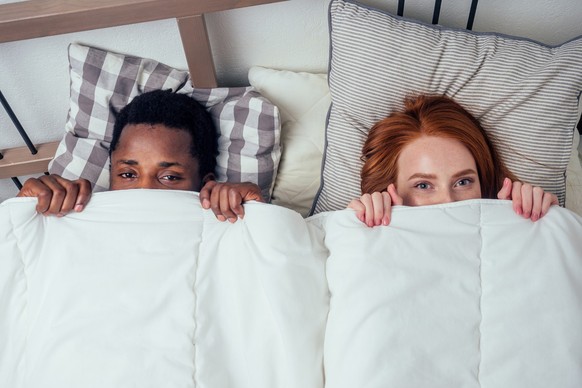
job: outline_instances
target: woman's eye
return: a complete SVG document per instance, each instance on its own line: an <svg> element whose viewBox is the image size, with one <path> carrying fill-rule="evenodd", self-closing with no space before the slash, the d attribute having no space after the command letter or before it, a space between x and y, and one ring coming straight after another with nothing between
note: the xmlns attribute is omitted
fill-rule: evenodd
<svg viewBox="0 0 582 388"><path fill-rule="evenodd" d="M429 187L428 183L422 182L415 185L415 187L419 189L425 190L429 188Z"/></svg>
<svg viewBox="0 0 582 388"><path fill-rule="evenodd" d="M465 186L470 184L471 182L472 184L472 180L468 178L466 178L458 181L457 184L459 186Z"/></svg>

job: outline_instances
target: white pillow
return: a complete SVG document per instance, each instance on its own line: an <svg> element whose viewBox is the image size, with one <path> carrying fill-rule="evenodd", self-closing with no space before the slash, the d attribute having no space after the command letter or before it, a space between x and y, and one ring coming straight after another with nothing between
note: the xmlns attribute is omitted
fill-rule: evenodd
<svg viewBox="0 0 582 388"><path fill-rule="evenodd" d="M281 159L274 186L272 197L272 203L296 210L304 216L308 215L320 184L320 174L324 145L324 136L325 122L331 101L326 75L284 70L278 70L259 67L252 67L248 74L250 85L279 108L282 122L281 129Z"/></svg>

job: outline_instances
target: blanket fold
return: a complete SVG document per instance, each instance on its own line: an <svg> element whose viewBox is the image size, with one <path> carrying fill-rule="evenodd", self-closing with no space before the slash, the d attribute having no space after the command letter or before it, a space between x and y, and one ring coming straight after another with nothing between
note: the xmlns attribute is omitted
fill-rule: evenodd
<svg viewBox="0 0 582 388"><path fill-rule="evenodd" d="M36 215L34 198L15 198L0 204L0 386L14 388L61 387L160 387L243 388L444 387L582 387L582 218L557 206L536 224L514 214L508 201L476 200L434 206L394 208L391 226L370 228L358 221L351 210L323 213L307 219L292 211L272 205L253 203L245 204L246 217L233 224L217 222L212 212L201 209L197 193L159 190L134 190L94 194L86 210L59 218Z"/></svg>

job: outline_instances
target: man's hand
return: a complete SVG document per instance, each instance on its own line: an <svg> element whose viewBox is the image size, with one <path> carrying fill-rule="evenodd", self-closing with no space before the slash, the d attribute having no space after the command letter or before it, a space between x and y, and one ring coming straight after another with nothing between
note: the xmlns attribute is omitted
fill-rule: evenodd
<svg viewBox="0 0 582 388"><path fill-rule="evenodd" d="M38 202L36 211L44 215L50 215L63 216L72 211L79 212L84 209L90 198L92 190L90 182L85 179L80 179L73 181L68 180L57 175L44 175L38 178L30 178L24 184L17 197L34 197L38 198Z"/></svg>
<svg viewBox="0 0 582 388"><path fill-rule="evenodd" d="M211 209L219 221L223 221L227 220L233 224L238 218L244 218L244 209L242 203L253 200L261 202L265 202L260 189L257 185L249 182L241 183L234 183L210 181L200 190L200 198L201 204L204 209Z"/></svg>

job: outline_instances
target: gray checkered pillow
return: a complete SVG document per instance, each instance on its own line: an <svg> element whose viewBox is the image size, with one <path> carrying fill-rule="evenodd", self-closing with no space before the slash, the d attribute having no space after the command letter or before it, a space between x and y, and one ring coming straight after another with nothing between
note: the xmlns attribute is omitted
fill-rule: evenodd
<svg viewBox="0 0 582 388"><path fill-rule="evenodd" d="M313 213L345 208L349 201L360 196L361 149L371 125L396 110L402 109L404 96L425 93L451 96L478 118L499 150L509 169L521 180L544 187L548 191L556 193L563 205L565 198L565 174L571 152L573 135L578 116L579 97L582 90L582 36L556 47L551 47L526 39L490 33L479 33L427 24L395 16L350 0L333 0L330 5L330 59L329 82L332 101L326 133L326 145L321 187L314 204Z"/></svg>
<svg viewBox="0 0 582 388"><path fill-rule="evenodd" d="M281 155L280 140L280 117L278 108L251 87L200 89L191 87L189 82L178 92L188 94L207 108L220 132L218 143L219 154L217 158L216 174L219 181L240 182L254 182L260 187L264 198L270 198L274 184Z"/></svg>
<svg viewBox="0 0 582 388"><path fill-rule="evenodd" d="M66 132L49 167L49 171L69 179L86 178L92 183L94 191L103 191L109 188L109 168L108 149L113 127L114 117L110 111L109 103L118 111L140 93L157 89L169 89L190 95L208 108L219 131L219 155L217 159L217 180L236 182L248 181L258 184L265 198L270 197L280 158L280 121L278 109L252 88L231 88L197 89L190 87L188 71L178 70L153 60L111 52L78 44L70 44L69 51L71 85L70 108L66 125Z"/></svg>

